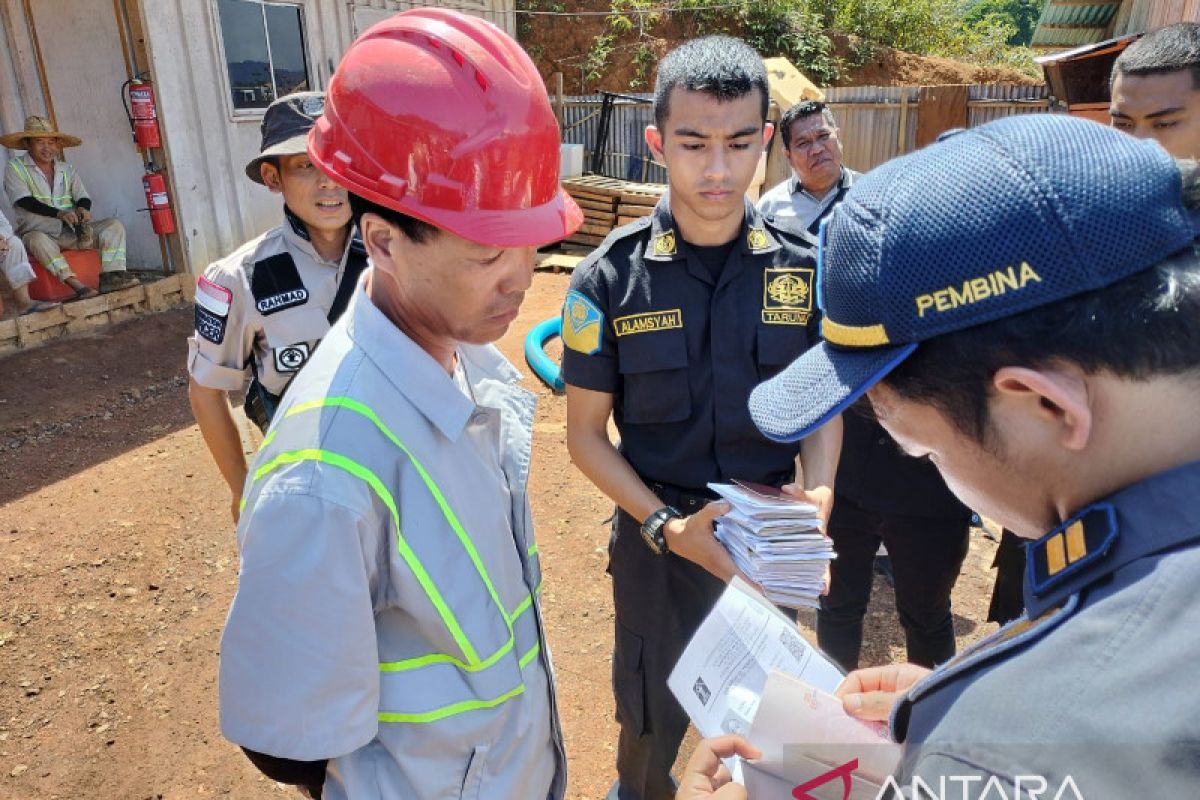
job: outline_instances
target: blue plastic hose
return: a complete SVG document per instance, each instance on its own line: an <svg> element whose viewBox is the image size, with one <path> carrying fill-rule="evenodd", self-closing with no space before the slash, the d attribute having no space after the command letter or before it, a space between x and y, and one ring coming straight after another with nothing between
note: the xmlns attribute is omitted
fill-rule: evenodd
<svg viewBox="0 0 1200 800"><path fill-rule="evenodd" d="M561 367L547 355L544 348L547 341L561 335L561 317L557 316L539 323L530 330L524 341L524 352L527 363L537 377L556 393L565 393L565 384L561 376Z"/></svg>

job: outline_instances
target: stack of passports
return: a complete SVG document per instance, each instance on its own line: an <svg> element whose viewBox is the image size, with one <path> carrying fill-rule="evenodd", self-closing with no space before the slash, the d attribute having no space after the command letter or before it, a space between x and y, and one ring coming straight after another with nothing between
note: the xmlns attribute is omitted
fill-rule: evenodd
<svg viewBox="0 0 1200 800"><path fill-rule="evenodd" d="M797 500L775 488L747 482L736 481L729 484L708 484L710 488L732 505L731 511L717 519L716 536L728 551L738 568L761 587L766 597L776 604L792 607L817 607L820 594L824 587L824 574L830 560L835 557L831 540L819 531L818 509L814 505Z"/></svg>

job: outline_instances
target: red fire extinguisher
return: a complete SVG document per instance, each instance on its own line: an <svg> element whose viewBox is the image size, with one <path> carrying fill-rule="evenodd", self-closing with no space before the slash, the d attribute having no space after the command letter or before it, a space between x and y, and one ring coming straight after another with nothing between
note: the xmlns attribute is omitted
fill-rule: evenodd
<svg viewBox="0 0 1200 800"><path fill-rule="evenodd" d="M123 89L127 87L126 111L131 123L136 144L142 149L161 148L161 140L158 122L154 92L151 84L137 77L126 82Z"/></svg>
<svg viewBox="0 0 1200 800"><path fill-rule="evenodd" d="M167 235L175 232L176 228L170 203L166 181L163 171L149 168L143 178L143 186L154 232L158 235Z"/></svg>

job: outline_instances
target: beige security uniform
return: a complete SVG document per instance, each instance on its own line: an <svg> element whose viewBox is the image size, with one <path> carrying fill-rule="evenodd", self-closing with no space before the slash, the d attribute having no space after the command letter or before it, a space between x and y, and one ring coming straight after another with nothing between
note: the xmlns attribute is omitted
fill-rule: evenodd
<svg viewBox="0 0 1200 800"><path fill-rule="evenodd" d="M302 222L290 214L283 225L273 228L207 268L198 281L195 305L195 331L189 339L188 371L201 386L227 391L242 390L250 376L250 360L255 362L260 383L271 393L280 396L330 328L327 318L350 251L350 241L340 261L324 261L312 246Z"/></svg>
<svg viewBox="0 0 1200 800"><path fill-rule="evenodd" d="M4 215L0 213L0 238L4 239L8 245L7 250L0 257L0 266L11 289L15 290L32 282L35 277L24 247L21 241L14 233L12 226Z"/></svg>
<svg viewBox="0 0 1200 800"><path fill-rule="evenodd" d="M44 174L27 151L21 156L9 159L5 171L4 186L10 201L15 203L22 198L31 196L36 200L54 208L73 211L80 199L91 199L76 168L67 161L55 161L53 186L48 182ZM76 232L59 219L38 214L16 207L17 230L28 252L60 280L74 277L61 251L78 247ZM102 272L119 272L126 270L126 232L121 222L114 218L91 221L100 254Z"/></svg>

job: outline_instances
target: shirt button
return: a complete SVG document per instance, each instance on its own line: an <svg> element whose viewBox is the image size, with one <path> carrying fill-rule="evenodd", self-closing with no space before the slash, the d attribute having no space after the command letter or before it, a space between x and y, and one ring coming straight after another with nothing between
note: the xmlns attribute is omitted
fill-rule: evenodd
<svg viewBox="0 0 1200 800"><path fill-rule="evenodd" d="M887 443L887 439L883 437L882 437L878 439L878 444L882 446L886 444Z"/></svg>

